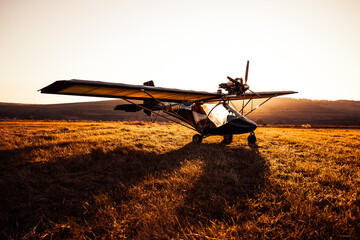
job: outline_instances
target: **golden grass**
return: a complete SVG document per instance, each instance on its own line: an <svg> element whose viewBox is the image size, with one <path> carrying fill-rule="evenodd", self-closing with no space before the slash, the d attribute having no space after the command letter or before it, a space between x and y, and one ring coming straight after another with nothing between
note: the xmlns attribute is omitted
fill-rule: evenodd
<svg viewBox="0 0 360 240"><path fill-rule="evenodd" d="M308 238L321 239L360 238L360 131L356 129L328 129L260 127L256 131L258 145L248 146L245 135L234 136L234 142L228 145L221 144L222 137L207 137L201 145L191 144L192 131L183 127L167 123L123 122L42 122L6 121L0 123L0 238L29 239L177 239L247 239L255 238L298 239Z"/></svg>

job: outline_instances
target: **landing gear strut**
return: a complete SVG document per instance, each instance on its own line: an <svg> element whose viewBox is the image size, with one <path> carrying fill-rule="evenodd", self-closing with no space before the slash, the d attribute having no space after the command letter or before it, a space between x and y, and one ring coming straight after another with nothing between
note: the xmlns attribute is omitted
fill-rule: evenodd
<svg viewBox="0 0 360 240"><path fill-rule="evenodd" d="M257 140L254 132L250 132L250 135L248 137L248 142L253 144L256 143L256 139Z"/></svg>
<svg viewBox="0 0 360 240"><path fill-rule="evenodd" d="M195 134L192 139L193 141L193 143L201 143L203 138L203 136L198 134Z"/></svg>

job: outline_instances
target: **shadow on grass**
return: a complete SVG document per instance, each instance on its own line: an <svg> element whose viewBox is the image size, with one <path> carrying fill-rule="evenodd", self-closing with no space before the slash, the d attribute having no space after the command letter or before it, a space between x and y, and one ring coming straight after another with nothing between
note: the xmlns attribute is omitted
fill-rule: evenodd
<svg viewBox="0 0 360 240"><path fill-rule="evenodd" d="M111 195L118 204L127 200L127 192L129 188L149 175L158 172L170 172L180 167L182 161L200 156L205 162L204 172L194 187L187 195L184 206L180 207L177 213L180 219L189 223L197 221L201 216L210 219L222 219L231 217L227 211L228 205L243 204L244 200L255 195L264 183L267 170L267 165L265 160L253 150L242 148L234 148L221 144L188 144L181 149L163 154L147 153L143 151L118 148L113 151L94 150L88 154L79 155L71 158L58 159L53 162L29 163L16 165L0 169L0 230L0 236L20 238L31 231L42 232L51 227L51 222L60 222L72 217L79 218L84 217L83 203L87 202L92 203L95 195L103 193ZM5 156L11 156L12 152L6 152ZM14 156L23 156L14 152Z"/></svg>
<svg viewBox="0 0 360 240"><path fill-rule="evenodd" d="M204 172L198 180L193 188L187 195L184 206L178 209L178 219L182 220L181 225L188 227L196 225L199 221L203 224L214 220L225 221L235 220L238 216L239 211L245 211L247 206L247 200L256 196L261 190L266 182L269 168L268 163L264 158L259 155L257 145L253 146L249 149L240 147L236 148L232 148L221 144L203 144L200 149L201 153L205 158L205 165Z"/></svg>

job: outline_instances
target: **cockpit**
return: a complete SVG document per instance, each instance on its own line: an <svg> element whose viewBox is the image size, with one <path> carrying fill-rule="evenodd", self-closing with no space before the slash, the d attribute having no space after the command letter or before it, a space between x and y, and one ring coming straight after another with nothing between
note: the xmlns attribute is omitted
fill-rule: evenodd
<svg viewBox="0 0 360 240"><path fill-rule="evenodd" d="M195 123L202 129L207 128L214 128L219 127L237 118L241 118L243 116L239 112L227 103L219 103L215 104L207 103L201 104L194 104L192 107L192 111Z"/></svg>

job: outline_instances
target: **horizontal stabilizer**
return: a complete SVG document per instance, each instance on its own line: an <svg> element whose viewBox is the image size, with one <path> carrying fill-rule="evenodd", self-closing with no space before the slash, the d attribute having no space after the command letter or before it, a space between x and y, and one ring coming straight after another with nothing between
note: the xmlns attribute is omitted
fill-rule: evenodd
<svg viewBox="0 0 360 240"><path fill-rule="evenodd" d="M126 112L136 112L141 110L142 108L139 106L132 104L121 104L123 105L118 105L113 109L116 110L122 110Z"/></svg>
<svg viewBox="0 0 360 240"><path fill-rule="evenodd" d="M123 105L118 105L113 109L116 110L122 110L126 112L136 112L141 110L142 109L146 110L147 109L151 110L152 111L157 111L162 110L163 107L161 105L157 104L137 104L139 105L131 104L121 104Z"/></svg>

